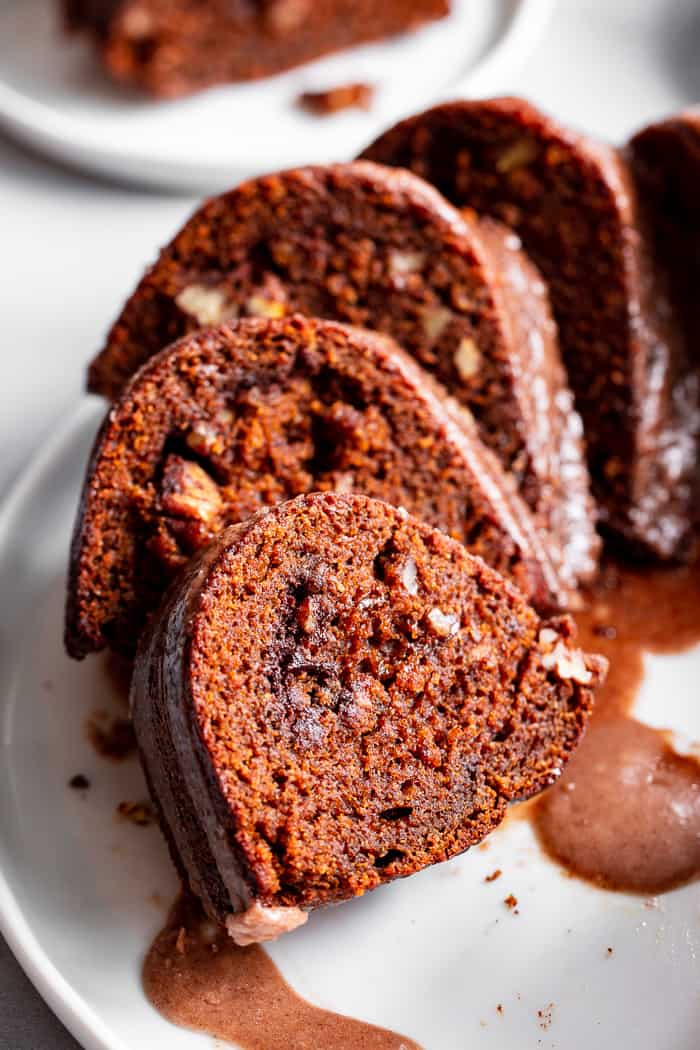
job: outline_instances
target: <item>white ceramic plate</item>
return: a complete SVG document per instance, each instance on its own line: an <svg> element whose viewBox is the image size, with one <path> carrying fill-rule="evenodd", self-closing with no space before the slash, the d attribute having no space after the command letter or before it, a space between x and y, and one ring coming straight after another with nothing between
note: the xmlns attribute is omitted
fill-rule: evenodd
<svg viewBox="0 0 700 1050"><path fill-rule="evenodd" d="M149 184L203 191L222 190L243 176L300 164L349 159L396 119L430 104L441 96L497 93L512 70L529 55L544 26L554 0L454 0L454 12L446 19L388 42L354 49L255 84L222 87L176 102L152 102L114 85L104 76L85 41L63 37L57 26L56 0L0 0L0 123L21 139L55 157L90 171ZM370 112L348 111L325 119L303 113L294 103L300 92L360 80L377 86L376 98Z"/></svg>
<svg viewBox="0 0 700 1050"><path fill-rule="evenodd" d="M512 818L482 848L346 905L313 915L306 927L269 948L293 988L317 1004L393 1028L433 1050L560 1048L564 1050L697 1050L700 1025L700 890L696 883L651 902L597 890L564 875L542 855L526 822ZM168 1050L210 1049L211 1039L169 1026L146 1002L140 986L140 960L175 894L176 883L158 831L115 821L117 802L144 798L145 790L135 758L118 765L98 757L84 737L83 722L95 709L122 710L100 658L73 663L62 652L61 633L67 548L85 459L103 408L88 400L27 471L0 516L0 925L26 972L65 1024L89 1050L133 1050L168 1046ZM679 656L650 658L637 714L700 739L700 705L697 701L700 649ZM80 771L93 782L85 797L65 786ZM518 916L502 903L510 892L519 899ZM483 878L497 867L504 875L488 885Z"/></svg>

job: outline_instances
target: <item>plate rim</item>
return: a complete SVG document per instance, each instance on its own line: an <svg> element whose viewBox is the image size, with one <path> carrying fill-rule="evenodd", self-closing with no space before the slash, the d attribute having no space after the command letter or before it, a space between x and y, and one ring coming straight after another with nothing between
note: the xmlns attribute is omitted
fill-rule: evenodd
<svg viewBox="0 0 700 1050"><path fill-rule="evenodd" d="M112 148L108 140L96 144L79 119L27 96L0 78L0 127L24 145L76 170L134 185L173 191L207 191L228 178L231 184L243 174L266 168L266 163L238 161L225 166L226 176L219 163L192 162ZM485 96L498 90L507 74L512 74L533 51L550 19L556 0L510 0L511 10L506 27L493 46L488 49L465 75L449 86L427 95L422 106L426 108L451 98Z"/></svg>
<svg viewBox="0 0 700 1050"><path fill-rule="evenodd" d="M41 945L13 891L9 880L0 864L0 930L16 960L34 987L61 1022L86 1050L129 1050L122 1040L111 1032L96 1012L73 987L51 960ZM0 504L0 564L5 560L4 547L13 525L21 515L24 506L53 462L65 452L75 437L90 419L99 420L99 407L94 399L84 395L77 403L67 409L64 418L50 432L51 440L35 449L21 473L8 487ZM6 699L4 693L0 698L0 711ZM4 750L6 742L3 738L0 742L0 748Z"/></svg>

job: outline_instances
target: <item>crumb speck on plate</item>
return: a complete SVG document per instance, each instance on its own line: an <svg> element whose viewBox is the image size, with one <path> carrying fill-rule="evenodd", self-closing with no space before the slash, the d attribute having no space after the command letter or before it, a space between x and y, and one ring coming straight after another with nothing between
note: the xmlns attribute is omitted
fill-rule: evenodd
<svg viewBox="0 0 700 1050"><path fill-rule="evenodd" d="M123 760L136 752L136 740L131 720L120 716L114 717L103 711L96 711L88 719L86 723L86 730L88 738L97 753L102 757L118 761Z"/></svg>
<svg viewBox="0 0 700 1050"><path fill-rule="evenodd" d="M117 817L139 826L148 826L153 823L155 818L151 804L147 799L142 801L123 801L118 804L116 811Z"/></svg>
<svg viewBox="0 0 700 1050"><path fill-rule="evenodd" d="M349 83L325 90L303 92L298 99L298 105L315 115L322 116L331 115L342 110L350 108L370 109L374 95L374 89L371 85L364 83Z"/></svg>

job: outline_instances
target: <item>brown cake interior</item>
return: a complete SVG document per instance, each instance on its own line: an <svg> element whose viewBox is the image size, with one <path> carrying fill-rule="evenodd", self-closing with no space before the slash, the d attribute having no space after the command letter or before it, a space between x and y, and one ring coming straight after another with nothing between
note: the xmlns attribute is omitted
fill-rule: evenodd
<svg viewBox="0 0 700 1050"><path fill-rule="evenodd" d="M418 179L365 164L300 169L255 180L207 203L184 227L143 280L112 329L106 347L90 367L90 388L112 396L143 361L182 334L199 326L246 315L279 317L296 310L311 316L335 319L389 334L470 407L480 421L487 441L518 480L527 470L519 409L512 392L511 363L506 355L501 320L485 271L481 248L456 211ZM475 368L459 370L456 355L463 344L479 349Z"/></svg>
<svg viewBox="0 0 700 1050"><path fill-rule="evenodd" d="M243 520L258 510L304 492L316 490L359 491L404 506L461 541L520 584L541 608L562 607L567 598L527 510L503 475L497 461L481 443L470 417L448 415L425 375L395 345L376 335L297 316L284 321L252 320L201 332L155 358L134 380L111 411L96 444L74 538L66 633L70 653L79 656L105 644L131 652L146 615L155 607L168 580L225 525Z"/></svg>
<svg viewBox="0 0 700 1050"><path fill-rule="evenodd" d="M311 906L351 896L464 850L501 821L507 801L528 796L554 779L582 731L601 670L600 662L572 650L570 620L541 622L516 589L453 541L383 504L360 497L330 494L303 497L217 539L202 571L195 565L175 589L141 650L134 696L137 730L152 783L165 774L192 792L196 778L178 756L177 710L195 725L197 768L203 769L216 820L235 854L250 894L264 903ZM175 844L182 839L184 828L165 805L164 818ZM207 829L196 823L186 831L186 853ZM571 664L551 656L557 644L571 656ZM199 800L198 822L206 811Z"/></svg>

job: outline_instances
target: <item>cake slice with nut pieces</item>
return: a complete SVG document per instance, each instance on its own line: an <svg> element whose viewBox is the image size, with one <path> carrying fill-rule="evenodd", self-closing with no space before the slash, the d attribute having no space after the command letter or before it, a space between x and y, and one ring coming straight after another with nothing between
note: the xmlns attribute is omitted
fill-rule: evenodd
<svg viewBox="0 0 700 1050"><path fill-rule="evenodd" d="M562 367L545 287L512 234L493 223L470 222L429 185L414 175L363 162L297 169L256 179L204 204L161 253L125 305L89 375L90 389L113 397L140 364L172 340L199 327L246 316L282 317L297 311L366 327L390 335L443 383L451 395L474 416L484 442L494 451L548 538L559 573L571 591L595 572L598 548L579 418L574 409Z"/></svg>

